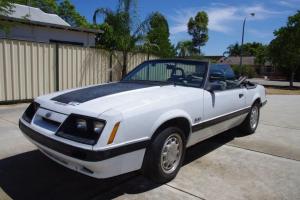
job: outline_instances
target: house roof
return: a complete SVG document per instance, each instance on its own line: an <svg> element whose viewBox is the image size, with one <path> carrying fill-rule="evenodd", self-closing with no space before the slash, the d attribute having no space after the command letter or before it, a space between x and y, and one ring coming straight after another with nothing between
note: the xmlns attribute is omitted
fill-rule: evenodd
<svg viewBox="0 0 300 200"><path fill-rule="evenodd" d="M218 63L231 64L236 65L240 64L240 57L238 56L230 56L228 57L223 57L218 60ZM243 56L243 64L246 65L255 65L255 58L254 56L250 56L246 57Z"/></svg>
<svg viewBox="0 0 300 200"><path fill-rule="evenodd" d="M1 20L5 20L8 21L21 23L38 26L39 26L62 29L74 31L84 32L91 33L100 33L104 32L100 30L81 28L75 27L71 27L70 24L69 24L56 14L52 14L46 13L41 10L38 8L31 7L26 5L14 4L14 7L12 8L13 12L12 12L6 16L0 16Z"/></svg>
<svg viewBox="0 0 300 200"><path fill-rule="evenodd" d="M44 23L60 25L66 26L70 26L70 24L69 24L56 14L52 14L46 13L41 10L38 8L27 6L26 5L14 4L13 9L12 7L13 12L9 13L8 16L9 17L20 19L26 19L30 21L42 22Z"/></svg>

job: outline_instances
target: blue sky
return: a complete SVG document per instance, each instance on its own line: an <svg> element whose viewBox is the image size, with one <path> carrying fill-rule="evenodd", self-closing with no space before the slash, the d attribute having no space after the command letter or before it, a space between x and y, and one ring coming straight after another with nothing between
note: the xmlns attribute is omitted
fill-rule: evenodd
<svg viewBox="0 0 300 200"><path fill-rule="evenodd" d="M229 0L225 1L217 0L157 0L137 0L137 6L139 17L142 20L152 12L157 11L161 12L168 19L170 30L170 39L174 45L180 40L191 39L187 32L186 24L189 18L195 15L199 11L206 11L209 17L209 40L206 45L202 49L205 55L222 55L228 45L237 42L241 42L242 22L245 16L248 16L245 31L245 42L261 42L265 44L269 43L273 38L273 31L286 24L287 17L294 14L298 10L300 10L300 0ZM99 7L103 7L112 9L116 9L118 0L71 0L75 5L78 11L90 21L92 21L92 16L95 9ZM255 18L248 15L253 12L255 13Z"/></svg>

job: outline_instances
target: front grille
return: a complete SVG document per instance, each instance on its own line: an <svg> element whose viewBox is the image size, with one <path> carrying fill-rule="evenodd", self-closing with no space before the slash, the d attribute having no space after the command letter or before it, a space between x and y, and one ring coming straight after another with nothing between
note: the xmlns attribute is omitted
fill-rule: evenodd
<svg viewBox="0 0 300 200"><path fill-rule="evenodd" d="M56 132L59 127L61 123L50 119L48 119L42 116L37 114L34 119L34 124L48 130L52 132Z"/></svg>
<svg viewBox="0 0 300 200"><path fill-rule="evenodd" d="M47 108L40 107L37 111L33 119L33 121L32 123L37 126L55 133L63 122L64 122L67 117L68 116L62 113L46 109Z"/></svg>
<svg viewBox="0 0 300 200"><path fill-rule="evenodd" d="M56 121L54 121L50 119L48 119L44 117L42 117L42 120L49 124L51 124L51 125L59 127L61 123Z"/></svg>

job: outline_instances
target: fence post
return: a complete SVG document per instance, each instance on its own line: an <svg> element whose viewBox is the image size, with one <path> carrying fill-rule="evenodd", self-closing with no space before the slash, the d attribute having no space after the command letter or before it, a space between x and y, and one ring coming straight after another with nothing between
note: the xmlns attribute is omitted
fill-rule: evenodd
<svg viewBox="0 0 300 200"><path fill-rule="evenodd" d="M110 56L109 65L109 73L110 71L109 77L109 81L112 82L112 64L113 54L114 53L110 52Z"/></svg>
<svg viewBox="0 0 300 200"><path fill-rule="evenodd" d="M56 60L56 64L55 68L56 66L55 75L55 87L56 91L59 91L59 43L55 43L55 48Z"/></svg>

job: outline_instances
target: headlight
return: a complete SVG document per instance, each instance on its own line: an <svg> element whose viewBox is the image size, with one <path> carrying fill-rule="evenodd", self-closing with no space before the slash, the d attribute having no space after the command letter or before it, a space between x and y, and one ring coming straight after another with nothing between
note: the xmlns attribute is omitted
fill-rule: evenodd
<svg viewBox="0 0 300 200"><path fill-rule="evenodd" d="M105 121L90 117L75 114L71 114L63 123L59 129L56 133L56 135L61 137L85 144L94 145L98 140L100 136L105 125Z"/></svg>
<svg viewBox="0 0 300 200"><path fill-rule="evenodd" d="M94 127L93 131L98 134L101 134L102 130L104 127L104 123L96 121L94 123L93 129Z"/></svg>
<svg viewBox="0 0 300 200"><path fill-rule="evenodd" d="M40 106L38 103L34 102L32 102L28 107L22 116L22 117L26 122L31 123L32 120L35 114Z"/></svg>

